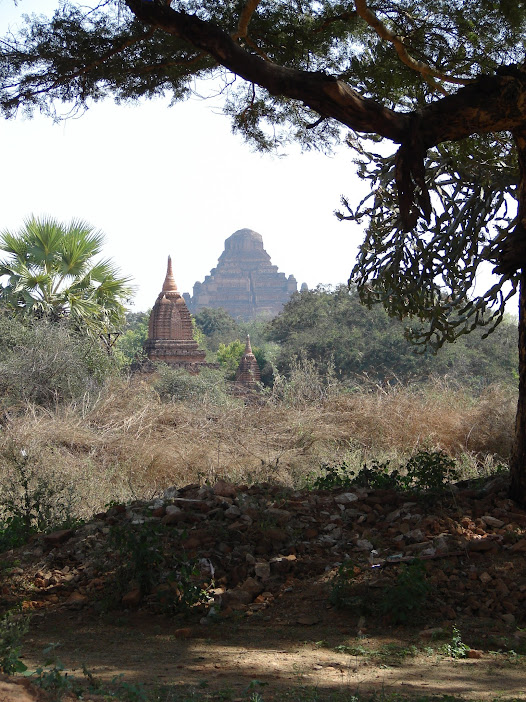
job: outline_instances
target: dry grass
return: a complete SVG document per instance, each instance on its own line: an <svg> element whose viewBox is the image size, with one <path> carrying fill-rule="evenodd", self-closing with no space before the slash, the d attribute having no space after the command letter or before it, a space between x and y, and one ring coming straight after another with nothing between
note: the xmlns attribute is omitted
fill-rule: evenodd
<svg viewBox="0 0 526 702"><path fill-rule="evenodd" d="M494 454L505 461L510 452L516 399L513 392L495 386L476 399L460 389L454 390L438 383L422 388L397 388L335 395L329 399L298 408L279 404L245 405L237 399L219 407L195 403L162 403L147 379L137 378L115 384L91 406L66 406L52 412L31 410L10 419L0 435L0 446L12 441L21 448L28 447L37 458L40 471L59 471L74 483L82 495L82 517L101 509L108 501L150 497L171 485L180 485L223 477L236 482L274 481L289 485L300 485L325 462L351 458L357 465L373 457L403 460L420 448L445 450L454 457L470 457L471 465L491 461Z"/></svg>

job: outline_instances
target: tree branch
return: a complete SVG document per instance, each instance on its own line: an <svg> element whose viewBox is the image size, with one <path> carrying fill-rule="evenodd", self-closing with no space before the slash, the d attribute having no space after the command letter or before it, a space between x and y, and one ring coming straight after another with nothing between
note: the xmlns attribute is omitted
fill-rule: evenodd
<svg viewBox="0 0 526 702"><path fill-rule="evenodd" d="M412 229L420 216L429 219L430 202L424 178L424 160L427 149L444 141L458 140L470 135L522 128L526 117L526 73L510 67L496 76L483 76L458 90L456 94L448 95L425 106L420 113L400 113L385 107L375 100L363 97L343 81L323 73L298 70L279 65L249 52L219 27L196 17L158 4L141 0L126 0L127 5L139 19L187 42L212 56L219 64L253 84L260 85L272 95L279 95L300 101L326 118L331 118L358 132L377 134L401 144L396 160L400 215L405 230ZM390 42L396 39L402 54L409 58L401 42L370 14ZM410 65L427 77L435 75L432 69L411 59ZM362 13L370 13L364 0L355 0ZM468 82L455 79L460 84Z"/></svg>
<svg viewBox="0 0 526 702"><path fill-rule="evenodd" d="M413 59L409 54L401 38L396 35L387 28L368 7L366 0L355 0L355 6L360 17L375 30L380 37L388 42L392 43L401 61L410 68L420 73L424 76L433 78L459 85L466 85L472 82L471 80L458 78L444 74L424 63ZM443 87L435 83L434 86L444 94L447 94Z"/></svg>
<svg viewBox="0 0 526 702"><path fill-rule="evenodd" d="M239 18L237 31L232 36L233 39L245 38L248 33L248 26L253 15L259 4L260 0L247 0L244 6Z"/></svg>
<svg viewBox="0 0 526 702"><path fill-rule="evenodd" d="M249 82L258 84L272 95L281 95L300 101L320 114L335 119L352 129L367 133L376 133L400 143L405 133L409 119L407 115L385 108L375 100L364 98L342 81L323 73L304 71L281 66L249 52L234 41L231 36L218 27L195 16L154 3L140 0L125 0L128 6L138 19L190 43L195 47L210 54L218 63Z"/></svg>

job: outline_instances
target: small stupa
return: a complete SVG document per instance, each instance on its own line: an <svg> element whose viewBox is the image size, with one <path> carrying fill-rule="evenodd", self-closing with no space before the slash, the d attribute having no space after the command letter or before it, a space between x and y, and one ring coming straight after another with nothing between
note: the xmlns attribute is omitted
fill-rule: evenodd
<svg viewBox="0 0 526 702"><path fill-rule="evenodd" d="M198 344L193 338L193 329L191 317L183 297L179 294L173 274L171 257L169 255L166 278L152 310L149 321L148 337L144 347L145 354L152 361L161 361L173 366L186 367L190 370L198 371L200 366L205 364L206 352L198 348Z"/></svg>
<svg viewBox="0 0 526 702"><path fill-rule="evenodd" d="M247 334L245 350L238 367L235 380L237 384L250 389L256 389L261 381L261 375L259 365L251 347L250 336Z"/></svg>

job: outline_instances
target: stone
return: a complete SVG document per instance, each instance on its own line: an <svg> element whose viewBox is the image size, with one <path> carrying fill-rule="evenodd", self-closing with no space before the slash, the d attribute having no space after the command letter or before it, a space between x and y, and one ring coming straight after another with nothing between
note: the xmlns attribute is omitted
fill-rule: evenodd
<svg viewBox="0 0 526 702"><path fill-rule="evenodd" d="M145 353L150 361L161 361L171 366L182 367L195 372L206 363L206 352L198 348L198 343L194 340L192 320L184 299L179 293L173 275L171 257L168 257L168 264L166 276L161 292L157 298L150 315L147 341L144 346Z"/></svg>
<svg viewBox="0 0 526 702"><path fill-rule="evenodd" d="M237 588L232 590L227 590L221 597L223 607L235 609L240 605L247 605L251 603L253 598L249 591Z"/></svg>
<svg viewBox="0 0 526 702"><path fill-rule="evenodd" d="M55 547L63 543L72 537L75 532L71 529L66 529L53 532L49 534L45 534L43 538L46 545L51 547Z"/></svg>
<svg viewBox="0 0 526 702"><path fill-rule="evenodd" d="M176 524L184 520L184 513L179 509L169 512L167 512L165 516L161 519L161 522L166 525Z"/></svg>
<svg viewBox="0 0 526 702"><path fill-rule="evenodd" d="M373 544L369 541L366 539L357 539L356 542L356 547L361 550L370 551L373 549Z"/></svg>
<svg viewBox="0 0 526 702"><path fill-rule="evenodd" d="M203 282L196 282L193 287L193 297L185 292L184 297L190 311L194 314L206 307L216 308L221 307L236 319L248 320L257 317L273 317L277 315L293 293L297 291L297 280L291 275L287 278L284 273L278 272L278 268L271 263L270 257L264 248L262 236L254 231L246 228L237 231L225 240L225 246L216 266Z"/></svg>
<svg viewBox="0 0 526 702"><path fill-rule="evenodd" d="M412 530L411 530L405 534L405 539L410 542L422 542L425 538L425 536L421 529L416 529Z"/></svg>
<svg viewBox="0 0 526 702"><path fill-rule="evenodd" d="M344 493L337 495L333 500L338 504L346 505L359 500L359 497L354 493Z"/></svg>
<svg viewBox="0 0 526 702"><path fill-rule="evenodd" d="M473 649L471 649L466 652L466 657L469 659L481 659L483 655L483 652L479 650Z"/></svg>
<svg viewBox="0 0 526 702"><path fill-rule="evenodd" d="M298 617L298 619L296 620L298 624L305 626L312 626L318 623L319 623L320 619L315 615L310 615L306 614Z"/></svg>
<svg viewBox="0 0 526 702"><path fill-rule="evenodd" d="M278 557L273 558L270 562L271 573L274 575L279 574L283 574L289 572L293 566L291 565L292 561L291 561L290 557Z"/></svg>
<svg viewBox="0 0 526 702"><path fill-rule="evenodd" d="M476 538L467 542L467 546L469 551L482 552L491 550L495 547L496 543L493 539L485 538Z"/></svg>
<svg viewBox="0 0 526 702"><path fill-rule="evenodd" d="M515 552L526 552L526 539L521 539L514 544L510 547L510 551Z"/></svg>
<svg viewBox="0 0 526 702"><path fill-rule="evenodd" d="M265 589L261 582L259 582L253 578L249 577L238 587L251 595L252 599L261 593Z"/></svg>
<svg viewBox="0 0 526 702"><path fill-rule="evenodd" d="M121 600L121 604L126 608L133 608L138 607L141 601L141 592L139 588L133 588L124 595Z"/></svg>
<svg viewBox="0 0 526 702"><path fill-rule="evenodd" d="M283 525L289 522L292 516L291 511L271 507L265 510L265 515L274 520L277 524Z"/></svg>
<svg viewBox="0 0 526 702"><path fill-rule="evenodd" d="M269 562L264 561L262 562L257 562L254 567L254 570L256 577L263 581L267 580L270 576L270 570L271 570Z"/></svg>
<svg viewBox="0 0 526 702"><path fill-rule="evenodd" d="M234 519L240 516L241 514L241 510L235 505L231 505L224 513L226 517L230 519Z"/></svg>
<svg viewBox="0 0 526 702"><path fill-rule="evenodd" d="M410 553L414 553L418 552L422 553L425 550L429 550L429 555L434 555L435 551L430 545L430 543L426 541L420 542L407 545L404 550Z"/></svg>
<svg viewBox="0 0 526 702"><path fill-rule="evenodd" d="M232 498L237 496L237 488L233 484L225 482L224 480L218 480L213 489L213 493L217 496L224 497L228 497Z"/></svg>
<svg viewBox="0 0 526 702"><path fill-rule="evenodd" d="M89 599L86 595L83 594L78 591L73 591L67 599L65 603L66 605L75 607L79 607L83 606L88 603Z"/></svg>
<svg viewBox="0 0 526 702"><path fill-rule="evenodd" d="M273 542L285 542L289 536L285 530L278 527L270 527L265 531L265 535Z"/></svg>
<svg viewBox="0 0 526 702"><path fill-rule="evenodd" d="M501 527L506 523L502 520L494 517L490 515L485 515L481 517L482 521L488 526L499 528Z"/></svg>
<svg viewBox="0 0 526 702"><path fill-rule="evenodd" d="M504 598L508 596L510 591L509 590L508 586L506 584L503 580L497 580L497 581L493 586L495 591L499 596L499 598Z"/></svg>

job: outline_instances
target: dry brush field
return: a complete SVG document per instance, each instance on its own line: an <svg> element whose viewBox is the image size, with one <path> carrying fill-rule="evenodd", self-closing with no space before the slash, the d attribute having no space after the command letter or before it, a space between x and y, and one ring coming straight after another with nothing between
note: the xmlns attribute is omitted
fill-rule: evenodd
<svg viewBox="0 0 526 702"><path fill-rule="evenodd" d="M148 499L169 486L224 479L237 483L271 482L298 488L319 472L321 464L344 462L357 469L371 459L390 460L393 467L419 449L443 450L456 459L466 478L489 471L497 463L507 461L511 446L516 398L514 391L494 385L478 397L438 382L424 386L362 389L351 392L333 391L327 398L308 403L286 404L267 398L253 404L234 398L220 405L200 401L172 402L162 401L147 378L139 377L114 382L97 399L81 404L58 406L54 411L29 407L5 414L0 439L0 449L6 458L20 450L27 453L35 470L52 481L58 476L74 488L74 501L80 517L87 518L112 500ZM3 461L3 471L10 471L9 461Z"/></svg>

